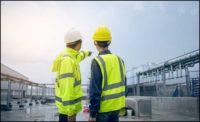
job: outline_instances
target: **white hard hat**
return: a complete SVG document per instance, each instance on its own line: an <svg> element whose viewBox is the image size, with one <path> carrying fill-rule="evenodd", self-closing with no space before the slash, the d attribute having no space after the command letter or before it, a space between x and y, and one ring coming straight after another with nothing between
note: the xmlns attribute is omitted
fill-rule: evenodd
<svg viewBox="0 0 200 122"><path fill-rule="evenodd" d="M82 39L82 37L79 31L74 28L71 28L66 34L64 38L64 42L67 43L69 43L77 41L81 39Z"/></svg>

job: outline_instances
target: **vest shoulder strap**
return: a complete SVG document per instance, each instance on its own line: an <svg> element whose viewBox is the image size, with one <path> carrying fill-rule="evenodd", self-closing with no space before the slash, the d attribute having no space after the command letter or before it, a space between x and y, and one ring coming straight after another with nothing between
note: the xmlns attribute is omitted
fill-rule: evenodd
<svg viewBox="0 0 200 122"><path fill-rule="evenodd" d="M124 70L124 66L123 63L122 65L123 61L119 56L115 55L118 59L120 71L121 78L121 82L115 84L109 85L108 85L107 81L108 79L106 67L105 62L102 56L98 55L100 56L95 57L94 60L95 60L101 64L103 72L102 70L102 72L104 75L103 79L104 81L104 85L103 90L106 90L122 86L125 84L125 76L123 70Z"/></svg>

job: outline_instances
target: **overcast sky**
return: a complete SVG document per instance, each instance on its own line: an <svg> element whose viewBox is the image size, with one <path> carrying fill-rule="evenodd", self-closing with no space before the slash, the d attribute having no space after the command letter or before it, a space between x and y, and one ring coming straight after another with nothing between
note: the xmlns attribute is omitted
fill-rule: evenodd
<svg viewBox="0 0 200 122"><path fill-rule="evenodd" d="M194 50L199 49L199 1L175 1L153 2L143 1L138 2L134 1L119 2L111 1L107 2L103 1L95 2L89 1L77 2L67 1L42 1L44 2L38 1L1 1L1 62L11 68L12 68L28 77L32 81L40 83L53 83L52 80L55 74L51 72L51 66L53 61L57 54L65 48L64 39L64 34L69 28L74 27L81 31L84 38L82 48L93 51L95 53L89 58L80 63L83 83L87 83L90 71L91 59L98 54L93 44L92 35L96 27L100 25L106 25L111 31L113 39L110 47L110 51L118 55L124 60L127 70L140 65L152 63L158 63L183 54Z"/></svg>

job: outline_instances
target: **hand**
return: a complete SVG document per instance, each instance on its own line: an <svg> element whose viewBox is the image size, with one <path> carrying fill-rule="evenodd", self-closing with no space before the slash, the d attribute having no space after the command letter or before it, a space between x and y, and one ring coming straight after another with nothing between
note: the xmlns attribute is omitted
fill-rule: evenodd
<svg viewBox="0 0 200 122"><path fill-rule="evenodd" d="M96 122L96 118L89 117L88 122Z"/></svg>
<svg viewBox="0 0 200 122"><path fill-rule="evenodd" d="M91 56L92 52L90 50L88 56Z"/></svg>

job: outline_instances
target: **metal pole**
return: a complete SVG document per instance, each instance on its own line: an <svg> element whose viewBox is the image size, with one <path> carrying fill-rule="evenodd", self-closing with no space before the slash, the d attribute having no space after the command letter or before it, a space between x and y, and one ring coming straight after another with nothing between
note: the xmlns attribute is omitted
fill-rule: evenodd
<svg viewBox="0 0 200 122"><path fill-rule="evenodd" d="M8 80L8 84L7 95L7 108L10 109L9 103L10 105L11 103L11 84L10 80Z"/></svg>
<svg viewBox="0 0 200 122"><path fill-rule="evenodd" d="M140 76L138 72L137 77L137 96L140 96Z"/></svg>
<svg viewBox="0 0 200 122"><path fill-rule="evenodd" d="M182 77L182 70L181 63L179 63L180 75L181 79Z"/></svg>
<svg viewBox="0 0 200 122"><path fill-rule="evenodd" d="M52 88L50 86L50 96L52 96Z"/></svg>
<svg viewBox="0 0 200 122"><path fill-rule="evenodd" d="M55 96L55 88L53 88L53 96Z"/></svg>
<svg viewBox="0 0 200 122"><path fill-rule="evenodd" d="M47 97L46 86L45 87L45 99Z"/></svg>
<svg viewBox="0 0 200 122"><path fill-rule="evenodd" d="M43 86L40 87L40 93L42 94L40 94L43 98Z"/></svg>
<svg viewBox="0 0 200 122"><path fill-rule="evenodd" d="M154 75L152 71L151 76L151 81L154 82Z"/></svg>
<svg viewBox="0 0 200 122"><path fill-rule="evenodd" d="M38 85L36 88L36 95L38 99Z"/></svg>
<svg viewBox="0 0 200 122"><path fill-rule="evenodd" d="M42 97L44 97L44 85L40 88L42 88Z"/></svg>
<svg viewBox="0 0 200 122"><path fill-rule="evenodd" d="M19 86L20 88L21 86L20 93L21 93L20 96L20 103L19 107L22 108L25 106L23 105L22 104L23 91L23 85L20 81Z"/></svg>
<svg viewBox="0 0 200 122"><path fill-rule="evenodd" d="M48 87L46 87L46 95L48 98Z"/></svg>
<svg viewBox="0 0 200 122"><path fill-rule="evenodd" d="M51 96L51 88L49 86L49 96Z"/></svg>
<svg viewBox="0 0 200 122"><path fill-rule="evenodd" d="M41 96L42 92L41 91L41 87L37 87L39 88L39 96Z"/></svg>
<svg viewBox="0 0 200 122"><path fill-rule="evenodd" d="M20 99L20 83L18 83L19 87L18 85L18 93Z"/></svg>
<svg viewBox="0 0 200 122"><path fill-rule="evenodd" d="M26 83L26 88L25 95L25 99L28 95L28 85Z"/></svg>
<svg viewBox="0 0 200 122"><path fill-rule="evenodd" d="M173 73L173 66L171 64L171 77L172 75L171 79L173 79L174 78Z"/></svg>
<svg viewBox="0 0 200 122"><path fill-rule="evenodd" d="M23 92L23 86L21 82L20 84L21 88L20 93L21 93L20 98L21 102L20 103L21 106L22 104Z"/></svg>
<svg viewBox="0 0 200 122"><path fill-rule="evenodd" d="M30 97L30 101L29 106L32 106L32 88L33 86L31 84L31 90Z"/></svg>
<svg viewBox="0 0 200 122"><path fill-rule="evenodd" d="M53 88L51 88L51 94L53 97Z"/></svg>
<svg viewBox="0 0 200 122"><path fill-rule="evenodd" d="M44 92L44 98L45 96L45 84L43 88Z"/></svg>
<svg viewBox="0 0 200 122"><path fill-rule="evenodd" d="M167 96L165 95L166 91L166 85L165 72L165 67L162 72L162 76L163 84L163 96Z"/></svg>
<svg viewBox="0 0 200 122"><path fill-rule="evenodd" d="M39 89L39 97L43 96L40 94L42 94L41 89L42 91L41 87L42 86L38 87Z"/></svg>
<svg viewBox="0 0 200 122"><path fill-rule="evenodd" d="M181 87L181 84L179 82L178 87L178 97L182 96L181 95L181 92L180 94L181 90L180 91Z"/></svg>
<svg viewBox="0 0 200 122"><path fill-rule="evenodd" d="M32 101L32 84L31 86L31 91L30 96Z"/></svg>
<svg viewBox="0 0 200 122"><path fill-rule="evenodd" d="M48 96L50 96L49 91L49 86L48 89Z"/></svg>
<svg viewBox="0 0 200 122"><path fill-rule="evenodd" d="M51 88L49 86L49 96L51 96Z"/></svg>
<svg viewBox="0 0 200 122"><path fill-rule="evenodd" d="M157 68L156 77L156 96L158 96L158 80L159 70Z"/></svg>
<svg viewBox="0 0 200 122"><path fill-rule="evenodd" d="M46 97L48 96L48 87L46 85L45 89Z"/></svg>
<svg viewBox="0 0 200 122"><path fill-rule="evenodd" d="M136 92L137 94L137 87L138 86L134 87L134 96L137 96Z"/></svg>
<svg viewBox="0 0 200 122"><path fill-rule="evenodd" d="M169 70L169 71L168 75L169 73L169 78L167 79L172 79L170 73L171 75L171 70Z"/></svg>
<svg viewBox="0 0 200 122"><path fill-rule="evenodd" d="M176 71L177 78L179 78L178 68Z"/></svg>
<svg viewBox="0 0 200 122"><path fill-rule="evenodd" d="M185 68L186 84L187 92L187 96L190 96L190 87L189 89L190 85L190 77L187 65Z"/></svg>

